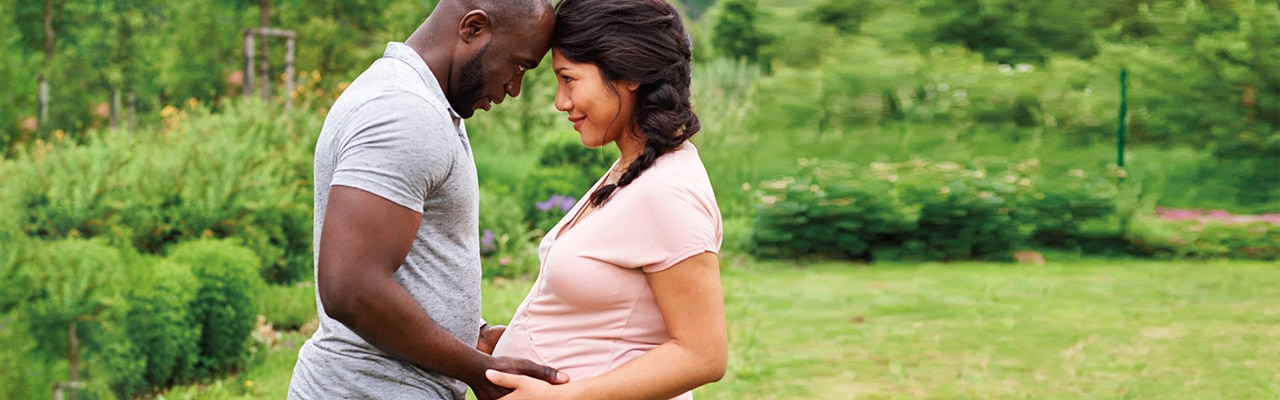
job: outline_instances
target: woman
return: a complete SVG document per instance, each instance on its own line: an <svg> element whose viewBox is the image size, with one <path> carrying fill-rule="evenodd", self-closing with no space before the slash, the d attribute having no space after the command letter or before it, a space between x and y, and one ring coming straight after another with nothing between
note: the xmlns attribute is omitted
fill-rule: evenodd
<svg viewBox="0 0 1280 400"><path fill-rule="evenodd" d="M553 386L535 379L489 371L492 383L515 389L508 399L692 398L691 389L721 379L727 364L726 331L717 255L722 237L720 214L704 167L690 138L701 126L690 105L691 42L675 9L663 0L562 0L558 6L552 42L553 69L559 83L554 106L567 113L585 146L594 148L614 143L622 157L542 240L539 251L542 267L538 278L495 348L493 355L526 358L569 374L571 383Z"/></svg>

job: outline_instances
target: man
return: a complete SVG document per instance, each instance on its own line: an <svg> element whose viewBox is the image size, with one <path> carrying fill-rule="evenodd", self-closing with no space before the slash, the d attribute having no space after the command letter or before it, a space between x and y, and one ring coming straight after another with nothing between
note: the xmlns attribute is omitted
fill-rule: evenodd
<svg viewBox="0 0 1280 400"><path fill-rule="evenodd" d="M335 103L327 117L315 150L315 250L319 329L301 348L289 392L289 398L463 399L469 385L480 400L499 397L509 391L487 381L484 370L492 368L563 384L568 378L554 369L524 360L489 356L504 327L490 327L480 319L480 268L478 244L478 183L463 119L519 93L525 70L536 67L548 49L555 16L549 0L441 0L427 19L404 43L389 43L384 56L358 77Z"/></svg>

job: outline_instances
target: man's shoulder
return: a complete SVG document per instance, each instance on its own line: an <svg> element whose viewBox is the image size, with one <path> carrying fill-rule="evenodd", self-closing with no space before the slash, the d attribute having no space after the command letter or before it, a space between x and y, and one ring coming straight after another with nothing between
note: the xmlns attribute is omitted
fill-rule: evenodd
<svg viewBox="0 0 1280 400"><path fill-rule="evenodd" d="M446 105L429 95L415 75L406 75L393 66L380 69L378 64L394 64L399 62L384 62L380 61L358 77L339 97L330 110L326 119L331 119L343 126L351 127L400 121L414 125L437 126L450 126L451 118Z"/></svg>
<svg viewBox="0 0 1280 400"><path fill-rule="evenodd" d="M346 100L359 104L374 102L395 102L404 103L408 106L428 107L445 111L447 116L447 104L445 100L434 94L411 65L397 58L384 57L377 60L348 86L339 97L338 102Z"/></svg>

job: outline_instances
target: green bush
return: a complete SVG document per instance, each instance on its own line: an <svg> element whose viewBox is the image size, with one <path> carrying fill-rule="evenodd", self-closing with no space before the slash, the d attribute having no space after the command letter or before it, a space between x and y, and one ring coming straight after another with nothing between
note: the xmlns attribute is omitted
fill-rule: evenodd
<svg viewBox="0 0 1280 400"><path fill-rule="evenodd" d="M91 352L101 344L99 337L116 319L125 304L120 292L123 281L124 259L120 251L99 240L69 239L38 245L28 268L23 271L34 285L34 295L20 306L20 311L27 315L33 337L37 338L40 349L48 354L66 355L69 351L68 326L74 321L77 325L77 335L80 339L82 352Z"/></svg>
<svg viewBox="0 0 1280 400"><path fill-rule="evenodd" d="M91 394L104 395L119 384L142 374L145 367L144 361L130 356L134 347L128 336L128 326L122 322L127 314L129 305L124 295L127 260L123 252L110 246L101 240L66 239L47 243L36 243L29 269L23 271L35 286L34 295L18 308L36 344L35 349L49 359L62 360L67 358L72 348L70 330L74 323L75 338L79 341L78 352L80 378L87 384L85 391ZM57 380L67 379L65 375Z"/></svg>
<svg viewBox="0 0 1280 400"><path fill-rule="evenodd" d="M544 233L550 230L561 218L578 198L583 196L599 178L605 174L618 156L616 148L587 149L577 137L567 138L549 140L544 146L537 166L530 170L523 188L525 217L536 231ZM538 207L539 203L547 204L547 207ZM565 200L566 196L573 199Z"/></svg>
<svg viewBox="0 0 1280 400"><path fill-rule="evenodd" d="M1080 235L1084 224L1097 223L1118 234L1122 227L1117 205L1119 193L1114 180L1088 176L1084 171L1073 170L1063 174L1042 174L1037 159L1014 163L1003 160L975 159L969 166L916 159L902 163L873 163L868 167L833 161L802 161L800 175L760 184L755 230L752 239L756 256L787 258L809 256L873 260L900 260L1008 259L1011 251L1030 245L1032 237L1041 230L1069 237Z"/></svg>
<svg viewBox="0 0 1280 400"><path fill-rule="evenodd" d="M188 109L168 111L162 128L146 135L135 135L122 131L92 132L84 145L63 141L35 144L22 155L0 168L7 185L0 193L0 208L21 207L26 217L17 227L24 235L45 239L104 237L130 244L141 252L155 254L173 243L202 237L237 238L265 261L260 274L270 282L290 283L311 277L311 151L319 126L319 118L311 114L274 115L254 101L233 102L222 114L212 114L198 104Z"/></svg>
<svg viewBox="0 0 1280 400"><path fill-rule="evenodd" d="M53 366L52 355L40 353L36 348L36 339L32 337L27 327L29 325L21 313L0 313L0 371L5 371L0 376L0 398L11 399L22 399L45 398L49 396L49 383L55 381L66 380L67 376L65 369L59 370Z"/></svg>
<svg viewBox="0 0 1280 400"><path fill-rule="evenodd" d="M190 267L199 286L190 312L199 323L201 331L197 369L198 376L229 370L240 365L247 354L247 341L258 316L254 297L265 285L258 272L262 261L250 250L229 240L200 239L175 245L169 252L167 260Z"/></svg>
<svg viewBox="0 0 1280 400"><path fill-rule="evenodd" d="M145 373L132 377L134 382L119 382L116 392L128 396L152 389L186 381L193 377L200 352L201 325L194 314L196 295L200 285L189 266L166 260L144 259L129 268L130 284L126 294L130 309L125 320L129 334L129 339L136 345L134 357L145 361Z"/></svg>
<svg viewBox="0 0 1280 400"><path fill-rule="evenodd" d="M1134 220L1127 236L1138 250L1151 256L1164 259L1241 259L1280 260L1280 225L1266 221L1243 223L1234 223L1210 220L1167 220L1156 217L1143 217Z"/></svg>
<svg viewBox="0 0 1280 400"><path fill-rule="evenodd" d="M522 206L517 199L502 188L481 187L480 213L480 241L482 260L483 276L487 278L515 278L537 273L539 262L536 249L542 231L532 229L530 223L525 220L525 209L529 206Z"/></svg>
<svg viewBox="0 0 1280 400"><path fill-rule="evenodd" d="M269 285L255 297L256 307L275 330L297 330L307 323L317 319L316 293L314 285L308 281L292 285Z"/></svg>

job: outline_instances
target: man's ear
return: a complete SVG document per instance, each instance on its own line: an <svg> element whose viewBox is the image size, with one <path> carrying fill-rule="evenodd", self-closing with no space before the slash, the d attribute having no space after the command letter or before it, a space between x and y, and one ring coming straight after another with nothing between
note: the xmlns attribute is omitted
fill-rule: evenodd
<svg viewBox="0 0 1280 400"><path fill-rule="evenodd" d="M492 33L491 20L485 11L481 10L472 10L463 16L459 24L459 36L462 41L469 44Z"/></svg>

